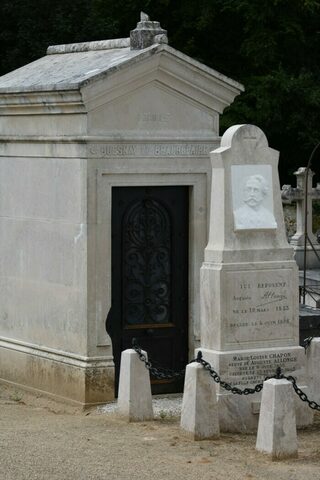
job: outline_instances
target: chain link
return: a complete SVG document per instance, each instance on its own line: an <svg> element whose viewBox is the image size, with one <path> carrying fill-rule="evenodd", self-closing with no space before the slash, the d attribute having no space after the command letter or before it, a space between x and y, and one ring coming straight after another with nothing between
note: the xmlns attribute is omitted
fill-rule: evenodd
<svg viewBox="0 0 320 480"><path fill-rule="evenodd" d="M309 348L314 337L315 336L310 336L306 338L305 338L302 343L303 348L304 346L305 352L306 353L308 348Z"/></svg>
<svg viewBox="0 0 320 480"><path fill-rule="evenodd" d="M189 362L196 362L200 364L208 371L210 375L216 383L220 384L222 388L234 394L243 395L247 395L254 394L261 391L263 387L263 383L258 384L251 388L246 388L242 390L239 388L233 386L222 380L218 374L212 367L209 363L202 358L202 352L198 350L197 358Z"/></svg>
<svg viewBox="0 0 320 480"><path fill-rule="evenodd" d="M320 406L317 402L310 400L306 394L299 388L294 377L290 375L289 376L285 376L285 375L281 373L281 369L279 367L279 372L278 376L274 377L270 377L273 378L285 379L292 383L293 388L295 392L300 398L303 402L306 402L311 409L315 410L320 411Z"/></svg>
<svg viewBox="0 0 320 480"><path fill-rule="evenodd" d="M142 353L141 349L138 345L134 337L132 340L132 347L138 355L140 360L144 363L146 367L150 372L151 375L156 378L161 380L165 380L178 379L183 377L185 373L185 368L180 371L176 372L170 369L159 367L154 366L154 363L147 359L146 355Z"/></svg>
<svg viewBox="0 0 320 480"><path fill-rule="evenodd" d="M251 388L248 387L243 389L233 386L222 380L216 371L212 367L209 362L205 361L202 357L202 352L198 351L197 357L189 362L192 363L196 362L202 365L212 378L217 383L224 389L234 394L243 395L248 395L260 392L263 388L263 383L260 383ZM178 372L160 367L158 368L154 367L152 363L147 359L146 355L142 353L141 349L137 344L136 339L132 339L132 347L138 355L140 360L143 361L146 367L155 378L162 379L177 379L183 377L185 373L185 369ZM290 375L286 376L282 373L281 368L277 367L275 376L266 377L265 381L273 378L278 379L285 379L292 383L293 388L295 392L303 402L306 402L311 409L320 411L320 405L314 401L310 400L306 394L299 388L294 377ZM313 337L308 337L309 342L310 343Z"/></svg>

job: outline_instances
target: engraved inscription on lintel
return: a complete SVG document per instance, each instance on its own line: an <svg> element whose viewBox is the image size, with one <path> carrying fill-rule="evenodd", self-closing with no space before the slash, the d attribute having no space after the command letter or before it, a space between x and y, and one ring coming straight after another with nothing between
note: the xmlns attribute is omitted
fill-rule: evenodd
<svg viewBox="0 0 320 480"><path fill-rule="evenodd" d="M101 158L134 157L177 157L200 156L208 156L210 151L216 146L214 144L192 143L179 144L177 143L154 143L150 144L128 143L114 143L102 144L88 144L88 156Z"/></svg>
<svg viewBox="0 0 320 480"><path fill-rule="evenodd" d="M167 123L172 115L169 113L160 113L148 112L144 112L139 114L138 115L138 120L139 122L148 123L152 122L153 123Z"/></svg>

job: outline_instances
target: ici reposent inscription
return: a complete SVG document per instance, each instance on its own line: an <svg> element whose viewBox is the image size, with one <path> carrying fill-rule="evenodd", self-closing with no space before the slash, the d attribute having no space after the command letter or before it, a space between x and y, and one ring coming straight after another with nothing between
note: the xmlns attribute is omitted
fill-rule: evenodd
<svg viewBox="0 0 320 480"><path fill-rule="evenodd" d="M230 300L228 304L227 321L228 326L227 333L227 342L232 344L242 342L246 344L256 341L290 339L292 334L293 314L293 309L292 298L288 297L288 293L291 289L290 271L283 270L271 271L262 271L255 271L228 272L226 278L229 286Z"/></svg>

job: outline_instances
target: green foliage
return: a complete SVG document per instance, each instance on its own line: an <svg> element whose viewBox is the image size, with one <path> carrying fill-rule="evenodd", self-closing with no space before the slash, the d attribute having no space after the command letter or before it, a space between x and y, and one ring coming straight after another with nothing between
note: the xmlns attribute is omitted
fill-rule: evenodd
<svg viewBox="0 0 320 480"><path fill-rule="evenodd" d="M116 1L106 0L0 0L0 75L5 73L44 55L48 45L53 44L78 42L128 36L130 30L135 27L142 9L168 30L170 45L244 84L246 90L224 113L221 123L221 133L230 125L237 123L250 123L258 125L265 131L271 146L281 151L280 170L283 183L294 180L287 177L299 166L305 165L315 144L320 141L319 127L320 85L320 0L199 0L195 2L191 0L120 0ZM320 174L319 155L314 161L313 168Z"/></svg>
<svg viewBox="0 0 320 480"><path fill-rule="evenodd" d="M282 177L292 173L299 167L307 164L309 154L320 139L318 124L320 105L320 89L319 78L311 72L303 71L296 75L291 75L281 67L265 76L253 76L243 81L247 87L245 93L235 101L234 105L226 110L221 123L224 129L235 123L254 123L263 129L267 134L270 144L275 148L281 151L281 160L280 171ZM315 161L313 167L317 166Z"/></svg>
<svg viewBox="0 0 320 480"><path fill-rule="evenodd" d="M4 73L45 55L46 48L51 44L80 42L95 39L111 38L117 35L118 24L108 13L108 1L98 0L59 0L55 1L45 0L2 0L0 7L0 43L2 50L0 60L0 73Z"/></svg>

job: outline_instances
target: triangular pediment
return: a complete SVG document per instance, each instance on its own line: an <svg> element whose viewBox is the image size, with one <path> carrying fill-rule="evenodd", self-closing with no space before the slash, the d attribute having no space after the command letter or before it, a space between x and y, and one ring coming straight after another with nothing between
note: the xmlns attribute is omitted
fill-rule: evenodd
<svg viewBox="0 0 320 480"><path fill-rule="evenodd" d="M100 75L81 86L81 93L88 112L89 128L89 133L101 135L107 132L127 132L132 134L144 131L154 133L160 136L165 135L173 136L178 133L184 135L201 134L205 136L218 135L218 119L225 107L230 105L236 95L240 93L241 85L211 69L167 46L157 46L151 55L151 50L134 59L124 63L120 67L109 71L108 75Z"/></svg>
<svg viewBox="0 0 320 480"><path fill-rule="evenodd" d="M98 106L89 112L89 133L98 135L118 132L136 134L140 132L149 132L153 137L158 136L194 135L213 136L218 135L218 114L210 109L181 93L156 80L154 80L129 92L118 96Z"/></svg>

